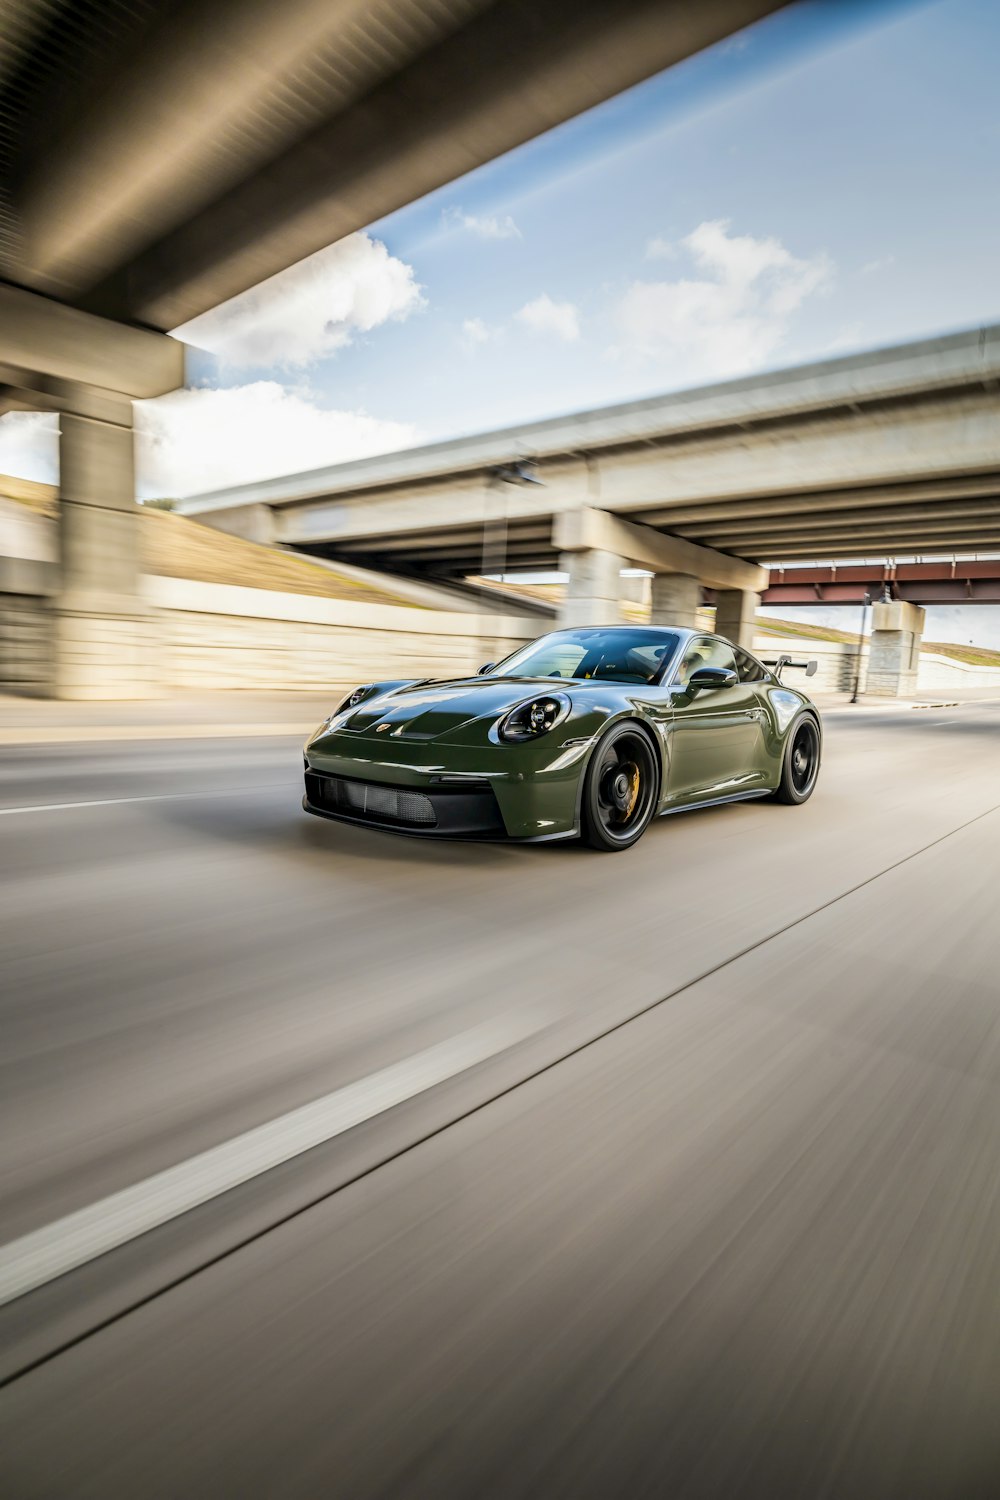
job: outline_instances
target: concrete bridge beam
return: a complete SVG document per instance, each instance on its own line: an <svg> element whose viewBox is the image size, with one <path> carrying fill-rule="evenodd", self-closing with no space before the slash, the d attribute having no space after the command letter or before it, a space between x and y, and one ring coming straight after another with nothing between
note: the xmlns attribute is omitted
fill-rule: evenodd
<svg viewBox="0 0 1000 1500"><path fill-rule="evenodd" d="M124 325L84 312L18 288L0 285L0 381L17 387L43 409L69 409L73 401L86 399L82 388L91 388L93 400L102 392L143 400L166 393L183 384L185 345L169 336Z"/></svg>
<svg viewBox="0 0 1000 1500"><path fill-rule="evenodd" d="M554 541L561 553L592 549L615 553L633 566L649 569L655 573L686 574L696 578L705 586L724 589L735 588L758 592L767 586L768 569L748 561L659 532L655 529L588 506L557 514L554 520Z"/></svg>
<svg viewBox="0 0 1000 1500"><path fill-rule="evenodd" d="M727 614L746 639L749 629L743 615L751 616L760 592L767 585L767 570L755 564L668 535L586 505L554 517L554 542L560 551L563 567L570 575L565 612L567 624L602 623L617 617L620 586L615 578L614 613L610 613L611 586L608 559L615 559L619 570L628 565L652 569L651 614L652 623L694 627L704 585L721 590ZM593 615L584 616L582 600L587 601ZM599 575L604 580L598 590L593 583Z"/></svg>

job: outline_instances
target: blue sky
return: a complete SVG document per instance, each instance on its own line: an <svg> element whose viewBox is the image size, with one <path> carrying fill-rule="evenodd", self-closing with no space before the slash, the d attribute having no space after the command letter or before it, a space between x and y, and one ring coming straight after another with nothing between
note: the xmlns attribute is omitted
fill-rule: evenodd
<svg viewBox="0 0 1000 1500"><path fill-rule="evenodd" d="M630 357L618 314L630 285L697 277L683 240L705 222L729 221L731 235L777 240L796 259L828 258L830 274L788 319L779 342L761 349L755 367L774 366L994 319L1000 312L995 250L1000 222L1000 113L995 108L1000 6L980 0L944 0L933 5L807 4L783 13L372 228L393 254L413 265L428 305L404 324L389 325L313 377L316 387L337 404L360 397L368 408L417 422L431 438L675 388L703 379L744 372L721 357L709 369L686 344ZM514 321L517 310L541 294L579 309L579 339L541 336ZM483 239L461 225L458 215L513 220L520 237ZM467 319L480 319L492 336L471 346L461 330ZM649 259L648 246L659 239L676 250L670 258Z"/></svg>
<svg viewBox="0 0 1000 1500"><path fill-rule="evenodd" d="M188 340L216 351L191 359L190 389L145 405L140 414L139 493L178 495L470 432L1000 319L997 58L1000 54L1000 5L994 0L806 0L348 239L181 330ZM50 418L0 420L0 470L50 478L55 459Z"/></svg>

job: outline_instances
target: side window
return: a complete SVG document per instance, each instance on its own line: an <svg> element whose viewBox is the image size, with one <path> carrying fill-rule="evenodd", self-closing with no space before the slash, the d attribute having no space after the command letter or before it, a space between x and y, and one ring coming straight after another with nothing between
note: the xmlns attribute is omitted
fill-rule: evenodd
<svg viewBox="0 0 1000 1500"><path fill-rule="evenodd" d="M711 637L696 637L689 644L675 678L676 683L680 686L686 686L693 671L705 666L718 667L736 670L736 662L733 647L719 638Z"/></svg>
<svg viewBox="0 0 1000 1500"><path fill-rule="evenodd" d="M755 683L765 680L767 676L766 671L758 661L740 648L736 648L735 654L737 670L742 683Z"/></svg>
<svg viewBox="0 0 1000 1500"><path fill-rule="evenodd" d="M672 645L645 645L631 649L628 654L628 665L631 670L645 675L647 681L651 681L663 664L664 657L669 655L673 649Z"/></svg>

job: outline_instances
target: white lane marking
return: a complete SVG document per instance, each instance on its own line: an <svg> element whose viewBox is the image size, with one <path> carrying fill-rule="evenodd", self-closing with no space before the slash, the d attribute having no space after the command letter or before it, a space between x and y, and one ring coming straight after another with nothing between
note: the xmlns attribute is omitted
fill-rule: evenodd
<svg viewBox="0 0 1000 1500"><path fill-rule="evenodd" d="M318 710L317 718L309 722L254 724L202 725L65 726L9 728L0 730L0 747L50 746L68 744L86 744L170 740L242 738L291 737L304 739L314 731L321 715Z"/></svg>
<svg viewBox="0 0 1000 1500"><path fill-rule="evenodd" d="M247 795L256 792L282 788L299 784L295 782L266 783L244 788L224 788L212 790L143 795L139 796L89 800L85 801L4 808L0 808L0 816L41 813L118 805L154 802L166 800L185 800L212 797L217 798Z"/></svg>
<svg viewBox="0 0 1000 1500"><path fill-rule="evenodd" d="M84 1208L0 1247L0 1306L185 1213L490 1058L543 1029L554 1017L538 1011L501 1016L443 1041Z"/></svg>

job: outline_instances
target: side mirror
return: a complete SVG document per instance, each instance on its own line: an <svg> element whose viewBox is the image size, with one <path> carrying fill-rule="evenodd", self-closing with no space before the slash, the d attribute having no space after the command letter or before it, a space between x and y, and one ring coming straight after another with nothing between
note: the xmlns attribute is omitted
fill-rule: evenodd
<svg viewBox="0 0 1000 1500"><path fill-rule="evenodd" d="M478 670L477 675L484 675L490 672L496 664L491 662L481 666Z"/></svg>
<svg viewBox="0 0 1000 1500"><path fill-rule="evenodd" d="M692 690L716 690L734 687L738 684L739 679L738 674L735 670L721 667L704 666L694 671L689 680L688 687Z"/></svg>

